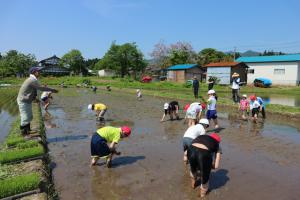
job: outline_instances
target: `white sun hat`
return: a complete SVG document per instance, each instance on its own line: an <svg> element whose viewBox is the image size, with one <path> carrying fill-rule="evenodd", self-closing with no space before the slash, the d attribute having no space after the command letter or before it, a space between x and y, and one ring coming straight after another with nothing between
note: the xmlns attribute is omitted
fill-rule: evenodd
<svg viewBox="0 0 300 200"><path fill-rule="evenodd" d="M215 94L215 90L210 90L209 89L208 94Z"/></svg>
<svg viewBox="0 0 300 200"><path fill-rule="evenodd" d="M170 104L166 103L164 105L164 109L168 109L169 105Z"/></svg>
<svg viewBox="0 0 300 200"><path fill-rule="evenodd" d="M88 106L88 110L92 110L92 104L89 104Z"/></svg>
<svg viewBox="0 0 300 200"><path fill-rule="evenodd" d="M209 123L208 119L204 118L202 118L201 120L200 118L199 124L202 124L209 125Z"/></svg>

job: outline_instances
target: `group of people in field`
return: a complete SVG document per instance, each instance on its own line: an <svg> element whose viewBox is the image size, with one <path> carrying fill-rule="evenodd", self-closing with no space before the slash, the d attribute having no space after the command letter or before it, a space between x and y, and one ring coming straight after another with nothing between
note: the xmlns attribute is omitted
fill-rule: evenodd
<svg viewBox="0 0 300 200"><path fill-rule="evenodd" d="M200 185L199 191L201 198L205 196L208 190L208 185L210 174L212 169L216 169L219 167L221 156L221 149L220 145L221 139L217 133L205 134L211 123L216 131L219 127L217 117L217 96L215 91L211 89L207 93L208 97L206 102L194 102L190 104L186 104L183 109L185 113L185 119L187 122L187 129L184 134L182 140L183 156L183 160L186 165L189 165L191 180L191 185L193 189ZM171 121L180 119L179 114L179 105L178 101L164 102L163 109L163 115L161 119L161 122L165 121L165 117L169 115ZM196 95L195 98L199 98Z"/></svg>
<svg viewBox="0 0 300 200"><path fill-rule="evenodd" d="M197 101L184 106L185 118L185 122L187 122L187 128L182 138L183 158L184 164L189 165L191 180L191 186L194 188L200 186L199 192L201 197L205 196L208 190L208 186L211 170L219 168L222 150L220 146L221 138L217 133L206 134L208 129L211 125L216 132L219 127L217 112L217 102L218 98L215 91L212 83L207 93L207 100L204 102ZM45 86L41 86L38 81L40 74L40 68L34 67L30 69L30 77L25 80L20 89L17 100L21 117L20 131L22 135L27 136L32 132L30 125L32 118L32 102L37 100L37 90L43 91L41 97L45 111L47 110L52 98L52 93L56 93L59 91ZM91 166L96 165L98 160L102 158L106 159L106 166L111 168L113 156L122 154L115 148L121 139L131 136L131 128L127 126L118 127L104 126L96 131L92 136L90 145L91 155ZM234 74L233 98L235 102L239 102L239 109L243 119L247 119L247 115L250 110L253 121L256 121L260 111L265 118L265 107L261 98L251 94L248 100L245 94L239 100L239 89L235 89L239 82L238 75ZM166 121L166 116L169 115L171 121L176 120L180 120L179 112L180 108L178 101L173 101L164 103L163 108L163 115L160 121L162 122ZM105 114L107 111L107 106L101 102L87 105L88 110L94 111L96 116L97 121L103 122ZM193 87L195 99L198 99L198 94L199 84L194 77ZM142 94L141 89L136 89L136 96L137 100L142 100ZM92 87L92 91L96 93L98 87ZM110 85L107 88L107 91L111 91Z"/></svg>

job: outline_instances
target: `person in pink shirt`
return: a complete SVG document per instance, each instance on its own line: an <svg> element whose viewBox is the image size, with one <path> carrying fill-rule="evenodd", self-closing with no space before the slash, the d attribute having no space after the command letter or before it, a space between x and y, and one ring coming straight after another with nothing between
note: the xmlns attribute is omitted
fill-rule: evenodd
<svg viewBox="0 0 300 200"><path fill-rule="evenodd" d="M247 96L245 93L243 96L242 94L242 99L240 100L239 109L239 110L242 115L242 119L246 120L244 119L247 119L246 116L246 115L249 111L249 101L247 100Z"/></svg>

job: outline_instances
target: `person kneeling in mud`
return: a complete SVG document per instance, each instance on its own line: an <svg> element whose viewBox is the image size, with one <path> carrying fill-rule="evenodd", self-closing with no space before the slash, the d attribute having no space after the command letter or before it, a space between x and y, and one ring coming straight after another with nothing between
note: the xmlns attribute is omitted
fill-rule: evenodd
<svg viewBox="0 0 300 200"><path fill-rule="evenodd" d="M178 115L179 109L179 103L177 101L173 101L169 103L165 103L164 106L164 112L163 116L161 120L161 122L163 122L166 115L169 114L170 116L170 120L173 120L175 117L178 121L179 119L179 113Z"/></svg>
<svg viewBox="0 0 300 200"><path fill-rule="evenodd" d="M123 126L120 128L113 127L109 126L107 126L97 130L97 132L93 134L90 147L91 147L91 166L95 166L100 157L101 158L106 158L106 164L108 168L110 168L112 164L112 158L114 154L118 155L122 154L116 150L116 144L123 138L129 137L131 133L131 129L127 126ZM110 143L109 145L107 144Z"/></svg>
<svg viewBox="0 0 300 200"><path fill-rule="evenodd" d="M102 121L104 121L104 114L105 114L107 110L107 106L105 104L99 103L97 104L89 104L88 107L89 110L94 110L96 112L97 120Z"/></svg>
<svg viewBox="0 0 300 200"><path fill-rule="evenodd" d="M190 171L192 187L193 188L197 187L196 182L201 181L200 190L200 197L204 197L208 190L208 184L210 176L211 169L218 169L221 157L221 149L219 144L221 141L220 135L213 133L209 135L201 135L194 139L190 147L187 152L188 160L190 164Z"/></svg>

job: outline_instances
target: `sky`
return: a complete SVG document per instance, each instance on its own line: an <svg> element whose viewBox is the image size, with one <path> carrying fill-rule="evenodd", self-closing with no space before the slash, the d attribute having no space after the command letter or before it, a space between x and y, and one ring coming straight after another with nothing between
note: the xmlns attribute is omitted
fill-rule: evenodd
<svg viewBox="0 0 300 200"><path fill-rule="evenodd" d="M300 1L296 0L174 0L0 0L0 53L4 54L9 50L14 49L26 54L30 53L35 55L38 61L56 54L59 58L72 49L79 49L85 58L101 58L110 47L114 40L117 44L123 44L129 42L135 42L146 58L150 58L150 52L154 49L154 45L161 41L167 45L173 44L179 41L190 43L197 53L205 48L213 48L223 51L233 51L235 47L237 51L243 52L250 49L256 51L271 50L289 53L300 53L300 28L299 24L300 14Z"/></svg>

